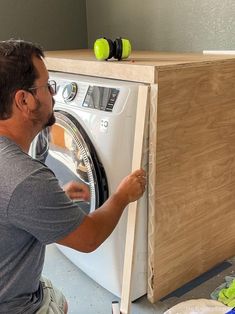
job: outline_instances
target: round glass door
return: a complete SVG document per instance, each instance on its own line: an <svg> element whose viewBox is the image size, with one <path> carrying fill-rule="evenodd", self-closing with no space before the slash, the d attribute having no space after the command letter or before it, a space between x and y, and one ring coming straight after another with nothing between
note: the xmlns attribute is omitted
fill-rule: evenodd
<svg viewBox="0 0 235 314"><path fill-rule="evenodd" d="M55 111L56 123L52 126L45 129L35 138L31 151L33 150L33 156L48 166L55 174L61 185L61 186L72 180L81 182L87 185L90 191L90 202L85 202L81 200L76 200L84 211L87 213L94 210L98 207L102 205L104 201L108 198L108 188L104 168L100 162L93 146L89 138L77 120L72 116L66 112L60 111Z"/></svg>

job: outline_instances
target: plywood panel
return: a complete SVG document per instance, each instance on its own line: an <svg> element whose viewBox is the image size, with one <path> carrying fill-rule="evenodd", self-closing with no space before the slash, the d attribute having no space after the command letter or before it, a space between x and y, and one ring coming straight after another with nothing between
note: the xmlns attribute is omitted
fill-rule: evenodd
<svg viewBox="0 0 235 314"><path fill-rule="evenodd" d="M149 299L153 302L171 292L225 259L234 255L235 249L235 106L235 61L225 64L216 64L199 67L175 69L158 72L157 128L151 139L157 142L150 149L150 154L155 154L156 163L150 165L150 171L156 172L155 182L151 182L155 189L150 201L153 205L150 209L150 216L153 220L150 240L150 244L153 250L149 257L149 267L151 275L149 279Z"/></svg>
<svg viewBox="0 0 235 314"><path fill-rule="evenodd" d="M118 61L115 59L111 59L108 61L97 61L92 50L69 50L67 51L50 51L46 52L46 65L49 70L74 73L102 77L126 80L147 83L157 83L155 69L186 67L194 67L199 65L203 66L215 61L225 63L234 58L232 55L204 55L201 53L171 53L147 51L134 51L128 59Z"/></svg>

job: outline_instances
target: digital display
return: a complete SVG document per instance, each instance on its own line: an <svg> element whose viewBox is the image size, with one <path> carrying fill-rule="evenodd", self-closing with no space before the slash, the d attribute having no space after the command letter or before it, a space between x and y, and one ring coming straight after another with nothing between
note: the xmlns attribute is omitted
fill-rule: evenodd
<svg viewBox="0 0 235 314"><path fill-rule="evenodd" d="M87 92L85 99L82 106L85 107L97 109L97 110L112 111L116 100L119 93L119 90L114 88L110 88L97 86L92 86L90 85Z"/></svg>

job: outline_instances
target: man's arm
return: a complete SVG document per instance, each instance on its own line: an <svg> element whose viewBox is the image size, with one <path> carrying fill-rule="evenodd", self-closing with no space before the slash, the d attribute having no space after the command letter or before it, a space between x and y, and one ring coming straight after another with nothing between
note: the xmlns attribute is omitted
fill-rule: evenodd
<svg viewBox="0 0 235 314"><path fill-rule="evenodd" d="M57 243L67 246L79 251L86 252L92 252L102 244L112 232L117 224L125 208L129 203L134 201L141 197L145 190L146 180L144 170L136 170L122 180L115 193L99 208L86 216L81 224L75 230L59 241Z"/></svg>

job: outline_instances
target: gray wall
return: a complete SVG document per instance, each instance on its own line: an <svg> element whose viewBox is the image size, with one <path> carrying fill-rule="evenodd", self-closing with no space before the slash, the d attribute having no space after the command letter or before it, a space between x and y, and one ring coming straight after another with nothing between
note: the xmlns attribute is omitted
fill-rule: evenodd
<svg viewBox="0 0 235 314"><path fill-rule="evenodd" d="M92 47L95 39L99 37L104 36L114 39L120 36L131 39L133 49L171 51L200 51L204 49L235 49L235 0L120 0L116 1L112 0L0 0L0 40L11 38L20 38L40 43L47 50L70 49L81 48Z"/></svg>
<svg viewBox="0 0 235 314"><path fill-rule="evenodd" d="M119 36L125 37L130 39L134 49L149 50L174 51L201 51L205 49L235 49L235 0L132 0L86 0L87 4L88 46L92 47L95 39L102 36L108 37L114 39Z"/></svg>
<svg viewBox="0 0 235 314"><path fill-rule="evenodd" d="M42 45L45 50L51 50L81 48L86 48L87 44L86 4L84 0L0 0L0 40L5 40L11 38L18 38L36 42Z"/></svg>

